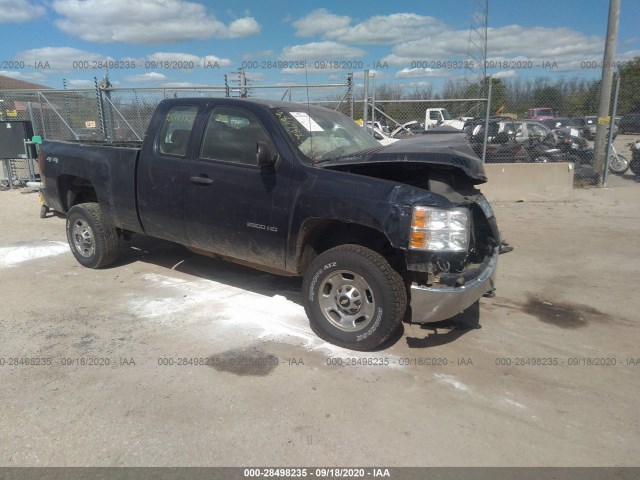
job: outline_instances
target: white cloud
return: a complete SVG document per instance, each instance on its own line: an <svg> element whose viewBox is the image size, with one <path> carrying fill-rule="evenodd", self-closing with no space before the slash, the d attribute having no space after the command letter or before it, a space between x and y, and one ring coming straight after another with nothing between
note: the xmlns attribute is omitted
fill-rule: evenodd
<svg viewBox="0 0 640 480"><path fill-rule="evenodd" d="M323 41L285 47L279 57L282 60L324 60L331 61L335 60L361 58L366 54L363 50L331 41Z"/></svg>
<svg viewBox="0 0 640 480"><path fill-rule="evenodd" d="M246 75L247 80L254 82L256 82L263 81L267 79L267 76L263 73L252 71L246 71L245 75Z"/></svg>
<svg viewBox="0 0 640 480"><path fill-rule="evenodd" d="M67 82L67 86L73 89L74 88L84 89L87 88L94 88L95 84L93 80L77 79L68 79Z"/></svg>
<svg viewBox="0 0 640 480"><path fill-rule="evenodd" d="M519 62L523 69L539 69L547 62L556 62L559 70L571 70L586 60L601 59L604 43L603 37L588 36L581 32L568 28L526 27L518 25L510 25L502 27L488 29L488 58L490 62L512 61ZM383 59L390 64L408 66L415 62L430 62L440 60L466 60L468 44L468 31L447 30L439 34L401 43L394 46L392 53ZM495 65L497 69L511 69L510 65ZM456 69L460 72L464 69ZM455 73L453 68L451 73Z"/></svg>
<svg viewBox="0 0 640 480"><path fill-rule="evenodd" d="M512 69L513 70L508 70L496 72L497 73L492 73L492 77L495 78L499 79L510 78L517 76L517 72L516 71Z"/></svg>
<svg viewBox="0 0 640 480"><path fill-rule="evenodd" d="M348 28L352 18L346 16L342 16L334 14L323 8L320 8L297 20L291 23L296 30L295 36L306 37L320 35L330 37L330 32L341 31Z"/></svg>
<svg viewBox="0 0 640 480"><path fill-rule="evenodd" d="M37 83L41 82L46 80L47 76L39 72L33 73L25 73L22 71L4 71L0 70L0 75L28 82Z"/></svg>
<svg viewBox="0 0 640 480"><path fill-rule="evenodd" d="M220 38L235 38L254 35L259 33L261 29L259 24L254 18L250 17L246 17L232 21L228 28L228 31L225 37Z"/></svg>
<svg viewBox="0 0 640 480"><path fill-rule="evenodd" d="M432 87L432 83L425 81L418 81L416 82L410 82L407 84L410 88L421 89L428 89Z"/></svg>
<svg viewBox="0 0 640 480"><path fill-rule="evenodd" d="M296 29L295 36L306 37L316 36L345 43L360 44L392 44L438 34L446 29L445 24L434 17L418 15L413 13L397 13L384 16L380 15L371 17L359 23L353 24L351 17L334 14L322 7L291 23Z"/></svg>
<svg viewBox="0 0 640 480"><path fill-rule="evenodd" d="M282 69L281 73L290 75L319 74L326 74L331 73L328 77L329 80L336 81L343 83L347 83L347 74L352 73L354 79L360 79L364 78L364 71L362 70L349 69L334 67L329 64L325 65L321 62L308 62L306 70L303 67L302 69L290 68ZM380 70L370 69L369 71L371 80L381 80L386 78L387 76L386 72Z"/></svg>
<svg viewBox="0 0 640 480"><path fill-rule="evenodd" d="M111 57L100 54L69 47L44 47L16 53L16 59L24 61L27 65L42 64L48 63L50 68L45 71L63 71L82 70L92 74L97 71L92 69L94 62L106 62L114 60Z"/></svg>
<svg viewBox="0 0 640 480"><path fill-rule="evenodd" d="M227 58L223 58L213 55L207 55L201 58L203 67L209 65L213 65L217 63L219 67L226 67L231 66L233 62Z"/></svg>
<svg viewBox="0 0 640 480"><path fill-rule="evenodd" d="M252 59L263 57L270 57L274 54L273 50L269 49L267 50L260 50L253 53L247 53L242 56L242 60L247 61L254 60Z"/></svg>
<svg viewBox="0 0 640 480"><path fill-rule="evenodd" d="M395 73L395 78L403 79L412 78L437 78L448 77L452 74L448 71L443 69L436 69L426 67L422 68L404 68Z"/></svg>
<svg viewBox="0 0 640 480"><path fill-rule="evenodd" d="M168 82L163 84L159 86L166 88L195 88L210 87L211 85L202 84L187 82Z"/></svg>
<svg viewBox="0 0 640 480"><path fill-rule="evenodd" d="M47 12L44 6L33 3L27 0L0 0L0 24L7 23L23 23L28 22L42 16Z"/></svg>
<svg viewBox="0 0 640 480"><path fill-rule="evenodd" d="M603 51L604 41L602 37L590 36L569 28L525 27L516 24L498 28L489 28L487 31L490 56L511 56L518 55L531 58L558 57L574 57L583 56ZM514 44L510 42L519 42Z"/></svg>
<svg viewBox="0 0 640 480"><path fill-rule="evenodd" d="M222 58L215 55L207 55L202 57L192 54L176 52L156 52L147 56L141 63L141 65L146 65L152 68L160 68L186 70L193 68L211 66L217 63L219 67L229 67L233 62L227 58Z"/></svg>
<svg viewBox="0 0 640 480"><path fill-rule="evenodd" d="M381 79L386 78L386 74L384 71L372 69L369 69L369 72L370 78ZM353 74L354 78L364 78L364 71L354 71ZM346 76L343 78L346 79Z"/></svg>
<svg viewBox="0 0 640 480"><path fill-rule="evenodd" d="M52 7L61 18L53 22L60 30L84 40L103 43L122 42L141 44L171 43L212 38L235 38L260 33L260 26L253 17L238 18L227 25L207 13L205 5L184 0L138 0L133 3L129 0L111 0L107 2L100 0L53 0Z"/></svg>
<svg viewBox="0 0 640 480"><path fill-rule="evenodd" d="M196 64L200 61L200 57L192 54L176 52L154 52L146 57L148 61L154 62L183 63L192 63Z"/></svg>
<svg viewBox="0 0 640 480"><path fill-rule="evenodd" d="M146 73L137 75L133 75L129 76L124 79L127 82L138 83L155 82L159 82L166 81L168 77L163 74L155 72L148 72Z"/></svg>

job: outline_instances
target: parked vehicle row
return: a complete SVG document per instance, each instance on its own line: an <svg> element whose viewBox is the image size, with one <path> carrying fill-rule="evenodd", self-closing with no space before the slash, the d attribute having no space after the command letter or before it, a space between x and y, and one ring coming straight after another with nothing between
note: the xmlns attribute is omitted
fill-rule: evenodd
<svg viewBox="0 0 640 480"><path fill-rule="evenodd" d="M594 167L595 163L594 151L586 141L594 139L598 122L596 116L576 117L558 117L548 118L538 121L530 119L515 120L509 117L498 116L489 118L486 149L484 153L485 163L570 162L575 164L577 179L596 182L600 179ZM414 120L399 126L389 133L389 129L373 128L374 137L383 145L394 143L400 139L428 133L431 129L424 129L424 124ZM482 159L486 118L474 118L465 121L462 129L475 153ZM610 172L622 176L630 167L631 161L612 147L608 163ZM613 125L613 139L618 135L620 117L615 117ZM529 116L544 113L543 109L531 109ZM457 130L457 127L444 125L441 121L438 129L449 128ZM430 109L432 115L436 115L441 109Z"/></svg>

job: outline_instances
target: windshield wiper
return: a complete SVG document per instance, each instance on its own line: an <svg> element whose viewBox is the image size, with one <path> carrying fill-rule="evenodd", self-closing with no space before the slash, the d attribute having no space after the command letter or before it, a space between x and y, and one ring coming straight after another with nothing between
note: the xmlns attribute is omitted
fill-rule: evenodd
<svg viewBox="0 0 640 480"><path fill-rule="evenodd" d="M316 164L339 160L351 158L357 158L362 157L367 154L380 150L384 146L380 145L379 147L375 147L367 149L361 150L347 154L337 156L333 156L326 158L318 159L313 163Z"/></svg>

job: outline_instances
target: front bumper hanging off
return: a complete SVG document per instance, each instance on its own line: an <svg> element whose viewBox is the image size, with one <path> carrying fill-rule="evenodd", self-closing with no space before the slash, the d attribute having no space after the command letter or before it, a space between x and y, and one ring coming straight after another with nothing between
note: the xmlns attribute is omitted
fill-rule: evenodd
<svg viewBox="0 0 640 480"><path fill-rule="evenodd" d="M500 247L495 247L491 256L486 258L479 268L476 276L466 281L462 286L424 286L413 283L410 288L411 323L417 323L436 322L450 318L468 308L478 300L486 293L495 290L495 277L497 266L497 261L500 251Z"/></svg>

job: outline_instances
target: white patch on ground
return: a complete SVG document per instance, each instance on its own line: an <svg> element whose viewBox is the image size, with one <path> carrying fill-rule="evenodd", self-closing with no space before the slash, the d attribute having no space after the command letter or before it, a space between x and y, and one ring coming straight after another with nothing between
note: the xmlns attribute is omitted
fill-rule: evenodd
<svg viewBox="0 0 640 480"><path fill-rule="evenodd" d="M237 294L236 289L216 282L205 280L192 281L155 274L143 274L142 279L155 285L158 289L155 293L142 297L138 295L128 303L134 314L142 318L158 318L165 320L172 315L178 314L186 310L190 310L191 316L195 320L195 314L211 310L211 302L219 301ZM169 289L168 293L162 289Z"/></svg>
<svg viewBox="0 0 640 480"><path fill-rule="evenodd" d="M520 409L524 409L526 408L525 405L521 404L518 402L508 398L502 396L501 401L504 403L510 406L516 407Z"/></svg>
<svg viewBox="0 0 640 480"><path fill-rule="evenodd" d="M47 257L56 256L69 251L69 247L67 243L55 241L48 241L46 242L39 242L23 245L0 248L0 268L9 268L25 262Z"/></svg>
<svg viewBox="0 0 640 480"><path fill-rule="evenodd" d="M469 386L458 380L454 376L443 374L435 373L434 376L439 380L444 383L448 384L452 386L458 390L467 392L471 390Z"/></svg>
<svg viewBox="0 0 640 480"><path fill-rule="evenodd" d="M181 319L195 321L205 315L215 317L211 326L221 334L274 341L304 346L307 350L325 350L329 355L359 357L381 357L380 353L355 352L328 343L316 336L311 329L303 307L280 295L270 297L210 280L201 279L192 281L155 274L144 274L141 279L157 286L143 297L138 294L128 302L129 309L137 316L143 318L156 318L166 323L172 315L189 312L187 316L182 314ZM398 362L393 362L394 356L384 355L390 359L390 367L398 367Z"/></svg>

